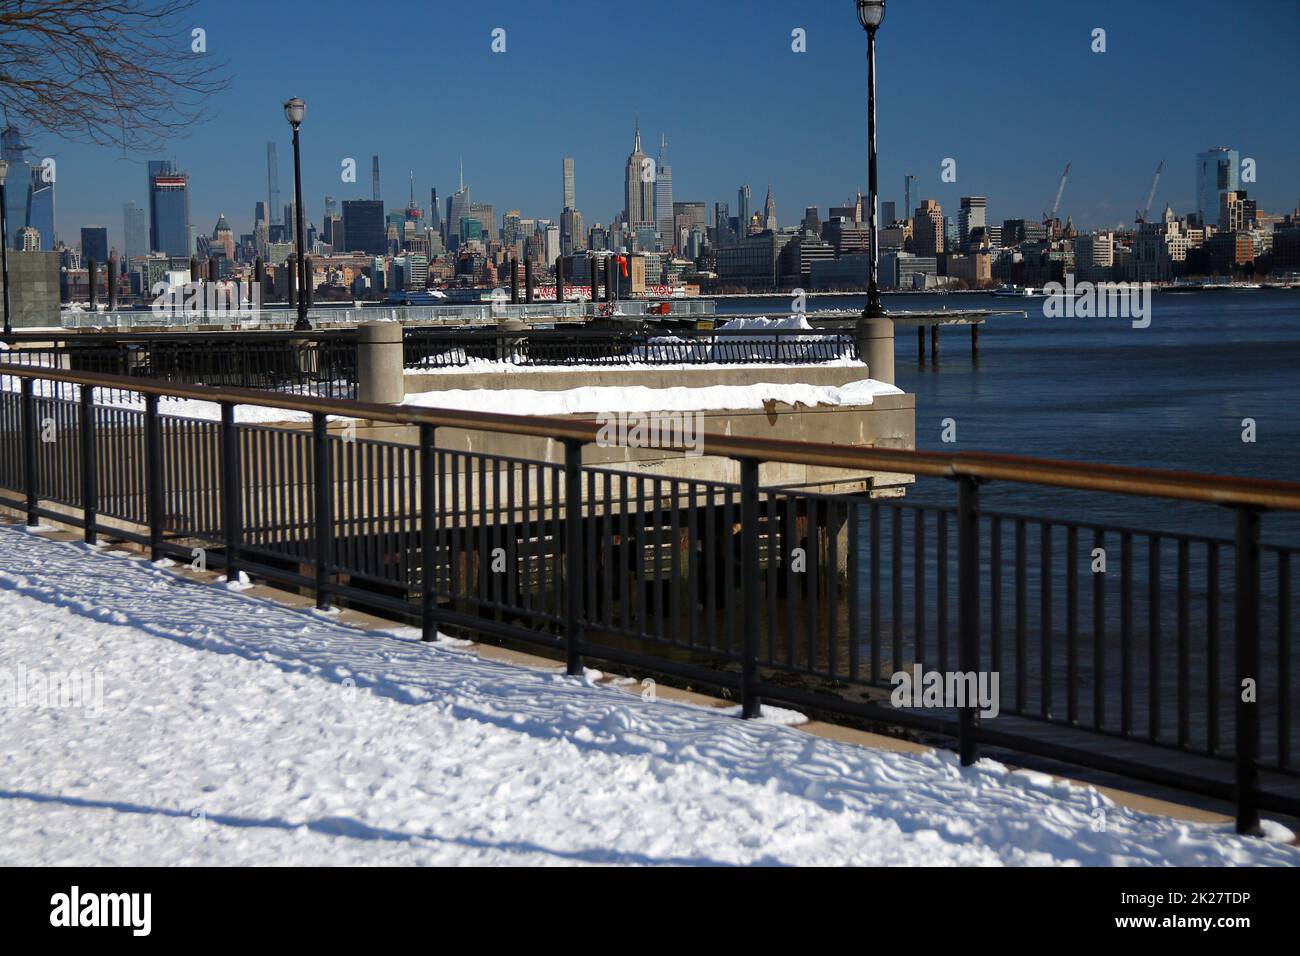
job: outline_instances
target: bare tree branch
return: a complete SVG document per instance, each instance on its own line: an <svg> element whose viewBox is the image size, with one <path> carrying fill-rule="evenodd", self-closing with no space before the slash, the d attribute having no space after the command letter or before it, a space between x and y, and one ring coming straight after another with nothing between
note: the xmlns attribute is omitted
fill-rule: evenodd
<svg viewBox="0 0 1300 956"><path fill-rule="evenodd" d="M202 25L191 21L192 0L0 0L0 104L9 120L26 129L42 129L67 140L117 146L132 151L152 151L208 117L207 98L228 86L224 63L192 50L191 30Z"/></svg>

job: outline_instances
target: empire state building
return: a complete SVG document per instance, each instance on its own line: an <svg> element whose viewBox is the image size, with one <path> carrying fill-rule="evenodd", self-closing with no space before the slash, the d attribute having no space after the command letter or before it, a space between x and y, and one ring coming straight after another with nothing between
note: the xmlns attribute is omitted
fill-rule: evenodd
<svg viewBox="0 0 1300 956"><path fill-rule="evenodd" d="M633 151L628 158L625 173L625 219L634 230L638 224L653 223L654 217L654 184L655 178L653 164L648 162L648 157L643 153L639 128L639 123L636 128Z"/></svg>

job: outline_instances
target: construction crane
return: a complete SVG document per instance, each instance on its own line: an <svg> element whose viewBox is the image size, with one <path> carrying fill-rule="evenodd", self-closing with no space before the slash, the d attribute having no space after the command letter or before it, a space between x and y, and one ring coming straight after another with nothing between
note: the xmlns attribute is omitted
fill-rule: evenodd
<svg viewBox="0 0 1300 956"><path fill-rule="evenodd" d="M1144 210L1139 212L1135 220L1139 223L1144 223L1148 221L1155 194L1163 171L1163 160L1161 160L1155 172L1153 180L1149 194L1147 198Z"/></svg>
<svg viewBox="0 0 1300 956"><path fill-rule="evenodd" d="M1049 224L1055 219L1070 170L1071 164L1067 163L1061 178L1059 186L1050 213L1044 214L1044 225Z"/></svg>

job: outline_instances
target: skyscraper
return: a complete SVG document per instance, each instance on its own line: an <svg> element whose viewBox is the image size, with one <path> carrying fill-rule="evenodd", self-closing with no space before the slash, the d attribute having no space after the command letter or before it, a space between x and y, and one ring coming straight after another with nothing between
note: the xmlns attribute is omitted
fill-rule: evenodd
<svg viewBox="0 0 1300 956"><path fill-rule="evenodd" d="M436 187L431 188L431 203L428 224L428 228L437 233L445 241L442 228L442 219Z"/></svg>
<svg viewBox="0 0 1300 956"><path fill-rule="evenodd" d="M8 239L10 248L22 248L23 237L17 234L24 228L33 230L38 239L37 250L48 251L55 249L54 208L54 180L42 163L29 163L27 159L28 147L17 127L8 126L0 134L0 154L10 165L5 193L6 213L9 229ZM28 232L26 241L31 242L33 233Z"/></svg>
<svg viewBox="0 0 1300 956"><path fill-rule="evenodd" d="M914 253L919 256L934 256L945 251L945 222L941 207L936 201L927 199L922 201L916 211L913 235Z"/></svg>
<svg viewBox="0 0 1300 956"><path fill-rule="evenodd" d="M109 253L107 228L103 226L85 226L80 229L82 259L83 263L92 259L102 267L107 263Z"/></svg>
<svg viewBox="0 0 1300 956"><path fill-rule="evenodd" d="M897 220L896 202L892 201L881 201L881 211L880 224L887 227Z"/></svg>
<svg viewBox="0 0 1300 956"><path fill-rule="evenodd" d="M386 233L382 201L368 200L344 200L342 204L343 210L343 245L346 252L363 252L375 255L384 255L387 251Z"/></svg>
<svg viewBox="0 0 1300 956"><path fill-rule="evenodd" d="M273 141L267 143L268 193L268 206L270 218L266 225L278 224L276 217L280 208L280 196L278 182L278 167L276 145Z"/></svg>
<svg viewBox="0 0 1300 956"><path fill-rule="evenodd" d="M654 189L654 220L663 250L671 250L677 246L674 223L672 171L666 156L666 137L661 134L661 143L657 162Z"/></svg>
<svg viewBox="0 0 1300 956"><path fill-rule="evenodd" d="M562 209L576 209L575 171L573 158L566 157L562 159L563 182L563 200Z"/></svg>
<svg viewBox="0 0 1300 956"><path fill-rule="evenodd" d="M769 184L764 207L763 221L764 229L770 231L775 232L778 227L774 198L771 184Z"/></svg>
<svg viewBox="0 0 1300 956"><path fill-rule="evenodd" d="M463 159L460 164L458 189L448 199L447 230L449 239L454 235L458 240L464 237L460 227L461 220L471 216L470 210L471 204L469 188L465 186L463 176Z"/></svg>
<svg viewBox="0 0 1300 956"><path fill-rule="evenodd" d="M958 246L964 251L968 248L970 234L975 228L986 229L986 210L987 202L986 197L961 197L958 216L957 231Z"/></svg>
<svg viewBox="0 0 1300 956"><path fill-rule="evenodd" d="M1198 225L1217 224L1223 193L1238 191L1239 187L1239 152L1235 149L1219 146L1197 154L1196 196Z"/></svg>
<svg viewBox="0 0 1300 956"><path fill-rule="evenodd" d="M739 237L743 239L748 234L751 212L752 195L749 184L743 184L738 191L737 223Z"/></svg>
<svg viewBox="0 0 1300 956"><path fill-rule="evenodd" d="M714 212L715 244L720 245L730 244L733 237L729 222L729 205L724 202L714 202Z"/></svg>
<svg viewBox="0 0 1300 956"><path fill-rule="evenodd" d="M379 157L376 153L372 158L372 200L377 201L381 200L380 179L380 170Z"/></svg>
<svg viewBox="0 0 1300 956"><path fill-rule="evenodd" d="M124 258L128 260L148 254L148 231L145 210L137 205L133 200L124 205L123 209L124 221Z"/></svg>
<svg viewBox="0 0 1300 956"><path fill-rule="evenodd" d="M642 151L641 139L638 124L635 131L633 151L628 158L625 170L625 195L624 218L634 230L638 224L652 223L654 214L654 176L647 182L643 171L649 168L645 165L648 158Z"/></svg>
<svg viewBox="0 0 1300 956"><path fill-rule="evenodd" d="M188 193L188 174L177 170L174 161L164 160L148 162L148 173L150 212L150 226L149 239L150 251L165 253L170 256L185 257L192 255L192 250Z"/></svg>
<svg viewBox="0 0 1300 956"><path fill-rule="evenodd" d="M905 177L905 186L904 219L909 219L913 217L912 194L913 186L917 181L917 176L908 173Z"/></svg>

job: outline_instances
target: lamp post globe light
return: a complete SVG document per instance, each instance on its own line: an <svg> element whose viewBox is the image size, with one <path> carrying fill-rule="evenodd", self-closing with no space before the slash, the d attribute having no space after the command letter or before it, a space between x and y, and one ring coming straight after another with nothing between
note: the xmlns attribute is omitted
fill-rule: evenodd
<svg viewBox="0 0 1300 956"><path fill-rule="evenodd" d="M284 114L293 131L294 176L295 180L295 242L297 253L296 269L298 274L297 319L293 328L297 331L308 331L312 328L307 316L308 308L308 277L304 244L303 211L300 153L300 126L305 118L306 104L300 97L293 97L284 103Z"/></svg>
<svg viewBox="0 0 1300 956"><path fill-rule="evenodd" d="M8 161L0 157L0 273L3 279L3 335L7 337L12 334L10 303L10 284L7 257L8 238L7 229L7 204L5 194L5 186L9 165Z"/></svg>
<svg viewBox="0 0 1300 956"><path fill-rule="evenodd" d="M868 294L868 302L863 314L864 319L883 317L878 281L879 256L878 251L876 119L875 94L875 35L883 20L885 11L885 0L856 0L856 8L859 21L868 36L868 117L869 189L870 272Z"/></svg>

